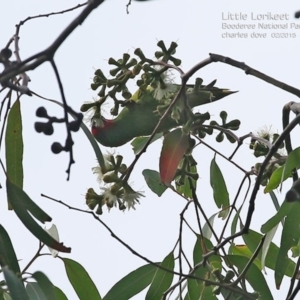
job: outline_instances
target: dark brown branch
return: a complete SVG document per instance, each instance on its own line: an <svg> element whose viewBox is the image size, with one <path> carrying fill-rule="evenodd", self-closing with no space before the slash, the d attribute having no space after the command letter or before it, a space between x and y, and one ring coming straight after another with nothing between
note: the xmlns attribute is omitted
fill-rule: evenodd
<svg viewBox="0 0 300 300"><path fill-rule="evenodd" d="M299 280L299 276L300 261L300 257L298 257L297 263L292 277L291 280L290 287L288 293L287 300L293 300L295 296L296 296L300 289L299 281L294 291L293 290L296 278L297 279Z"/></svg>
<svg viewBox="0 0 300 300"><path fill-rule="evenodd" d="M240 62L225 56L209 53L212 62L220 62L231 65L231 66L244 70L247 75L251 75L256 77L283 90L295 95L295 96L300 97L300 90L283 82L277 80L247 65L243 62Z"/></svg>
<svg viewBox="0 0 300 300"><path fill-rule="evenodd" d="M63 31L49 47L42 51L38 53L31 56L20 63L17 63L10 67L5 69L0 76L0 84L7 81L22 73L24 73L30 70L33 70L45 62L51 60L59 47L66 39L78 26L82 24L92 11L98 7L98 6L104 2L104 0L95 0L93 1L89 1L89 4L83 10Z"/></svg>

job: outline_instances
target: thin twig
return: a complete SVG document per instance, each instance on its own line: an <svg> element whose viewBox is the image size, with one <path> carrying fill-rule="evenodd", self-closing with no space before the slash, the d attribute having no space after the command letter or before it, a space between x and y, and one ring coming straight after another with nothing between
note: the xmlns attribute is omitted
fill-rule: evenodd
<svg viewBox="0 0 300 300"><path fill-rule="evenodd" d="M39 247L36 253L33 257L28 263L22 271L21 274L24 274L27 270L37 258L41 255L40 253L44 246L45 245L41 243L40 242Z"/></svg>
<svg viewBox="0 0 300 300"><path fill-rule="evenodd" d="M265 235L263 236L262 236L261 240L251 257L250 259L244 268L239 274L239 275L236 280L231 284L236 285L237 285L244 277L246 273L249 269L253 263L260 251L263 245L264 241L266 237L266 235Z"/></svg>
<svg viewBox="0 0 300 300"><path fill-rule="evenodd" d="M89 1L88 5L84 8L80 14L68 25L54 41L53 43L44 50L40 52L33 55L19 63L17 63L10 67L5 69L0 76L0 83L10 80L20 74L28 71L33 70L45 62L52 59L57 50L70 34L80 25L81 25L94 9L104 2L104 0L92 0L94 1Z"/></svg>
<svg viewBox="0 0 300 300"><path fill-rule="evenodd" d="M300 261L300 257L298 257L298 258L293 275L291 278L291 281L289 289L287 296L287 300L291 300L294 298L291 298L293 294L293 290L296 278L299 280L299 275Z"/></svg>
<svg viewBox="0 0 300 300"><path fill-rule="evenodd" d="M66 150L69 152L69 163L68 167L66 171L68 175L67 174L67 179L68 181L70 177L70 173L71 165L75 163L73 156L73 147L74 141L73 143L71 131L69 127L69 123L68 112L69 110L65 96L62 82L56 65L53 59L50 62L55 74L58 84L63 104L64 110L64 121L66 126L67 134L65 145Z"/></svg>
<svg viewBox="0 0 300 300"><path fill-rule="evenodd" d="M256 196L260 187L261 179L264 172L274 154L276 153L288 134L297 126L300 121L300 114L296 117L292 121L285 129L275 142L264 160L261 165L251 196L249 202L249 206L247 215L245 225L242 230L224 239L220 244L216 246L214 250L207 254L208 256L213 254L219 249L234 238L242 235L248 232L251 222L255 207L255 202Z"/></svg>

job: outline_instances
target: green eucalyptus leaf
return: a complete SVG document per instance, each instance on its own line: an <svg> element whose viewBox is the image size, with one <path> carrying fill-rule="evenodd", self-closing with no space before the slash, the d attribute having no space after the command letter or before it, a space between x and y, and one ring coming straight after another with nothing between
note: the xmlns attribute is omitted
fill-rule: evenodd
<svg viewBox="0 0 300 300"><path fill-rule="evenodd" d="M40 287L38 283L34 282L31 282L26 285L26 291L30 299L31 300L49 300L49 298L47 298L41 287ZM56 299L55 297L54 299Z"/></svg>
<svg viewBox="0 0 300 300"><path fill-rule="evenodd" d="M156 194L160 197L165 191L167 188L161 181L159 173L156 171L148 169L144 169L142 173L147 184L150 189Z"/></svg>
<svg viewBox="0 0 300 300"><path fill-rule="evenodd" d="M18 98L14 103L9 112L8 117L5 136L5 140L6 168L7 176L9 180L21 188L23 187L23 148L22 125L21 113L20 106L20 102ZM11 208L9 203L10 210Z"/></svg>
<svg viewBox="0 0 300 300"><path fill-rule="evenodd" d="M193 197L192 189L190 184L190 180L194 189L196 189L197 183L197 181L193 178L190 177L186 175L185 177L184 175L184 183L181 185L176 184L176 188L177 192L184 196L184 197L192 199ZM197 176L197 169L196 165L189 167L189 172ZM176 179L175 183L177 182L177 178L180 176L176 176L175 179ZM181 163L180 166L181 168Z"/></svg>
<svg viewBox="0 0 300 300"><path fill-rule="evenodd" d="M77 295L80 300L101 300L101 297L94 283L87 272L82 265L75 261L67 258L61 258L64 263L66 271L68 278L74 289Z"/></svg>
<svg viewBox="0 0 300 300"><path fill-rule="evenodd" d="M275 227L270 230L267 234L261 251L257 254L257 259L260 263L256 265L263 270L264 266L265 266L275 271L275 266L279 251L279 247L272 242L272 234L274 234ZM252 255L258 246L263 236L263 235L257 232L250 229L248 234L243 235L243 238L250 252L248 252ZM285 270L285 275L287 276L292 277L294 270L295 266L295 262L288 258L289 263L287 268ZM245 256L250 258L250 256L246 255Z"/></svg>
<svg viewBox="0 0 300 300"><path fill-rule="evenodd" d="M68 299L61 289L55 286L54 285L54 289L56 296L57 300L68 300Z"/></svg>
<svg viewBox="0 0 300 300"><path fill-rule="evenodd" d="M228 253L232 255L240 255L249 258L250 260L253 255L253 251L251 251L247 245L239 244L240 245L231 244L229 248L229 249ZM262 267L260 260L259 259L259 258L255 258L253 262L261 271Z"/></svg>
<svg viewBox="0 0 300 300"><path fill-rule="evenodd" d="M258 292L260 296L259 299L266 300L273 300L273 298L271 292L267 283L262 273L258 267L254 264L251 264L249 268L245 274L244 275L245 278L256 292ZM241 273L244 269L247 264L248 264L249 260L248 258L243 256L237 255L227 255L226 257L226 261L228 261L232 264L238 268L238 272Z"/></svg>
<svg viewBox="0 0 300 300"><path fill-rule="evenodd" d="M169 186L175 177L176 171L185 153L189 147L189 135L184 134L180 128L178 128L165 135L161 152L159 165L161 182L162 181L165 185Z"/></svg>
<svg viewBox="0 0 300 300"><path fill-rule="evenodd" d="M273 172L267 185L264 190L265 194L275 189L284 181L288 178L292 176L292 170L295 169L299 169L300 167L300 147L299 147L295 149L289 154L285 164L277 169Z"/></svg>
<svg viewBox="0 0 300 300"><path fill-rule="evenodd" d="M104 297L103 300L127 300L139 293L144 289L151 283L154 276L157 268L151 264L147 264L133 271L124 277L114 285Z"/></svg>
<svg viewBox="0 0 300 300"><path fill-rule="evenodd" d="M215 297L213 293L213 286L206 286L203 280L188 279L188 290L189 294L197 298L190 298L193 299L206 299L212 299L209 297ZM217 270L222 271L222 262L221 258L217 255L213 255L209 257L206 266L200 265L195 271L193 275L203 279L208 279L214 282L215 278L211 275L211 270ZM210 240L206 238L201 236L197 236L197 239L193 251L193 262L195 266L203 261L203 255L214 248Z"/></svg>
<svg viewBox="0 0 300 300"><path fill-rule="evenodd" d="M70 252L72 248L66 248L63 244L58 242L54 239L43 229L39 226L32 216L33 216L41 222L44 223L52 220L51 217L32 201L26 193L19 187L11 182L7 178L6 184L7 190L7 194L9 201L18 217L22 222L27 229L37 238L42 242L48 246L61 252Z"/></svg>
<svg viewBox="0 0 300 300"><path fill-rule="evenodd" d="M7 265L13 272L17 274L21 273L16 255L12 244L10 238L8 234L2 225L0 225L0 262L1 266Z"/></svg>
<svg viewBox="0 0 300 300"><path fill-rule="evenodd" d="M131 144L133 148L134 154L137 155L144 147L148 141L149 139L149 137L136 137L131 143ZM159 133L155 134L150 143L152 143L163 136L163 133Z"/></svg>
<svg viewBox="0 0 300 300"><path fill-rule="evenodd" d="M288 251L293 247L297 246L299 242L300 236L300 202L295 202L292 210L287 214L283 228L281 239L280 246L276 262L275 271L275 278L276 286L279 290L284 274L285 275L287 269L290 264L290 260L288 256Z"/></svg>
<svg viewBox="0 0 300 300"><path fill-rule="evenodd" d="M202 232L204 237L210 240L212 236L211 226L213 229L214 220L218 213L215 214L213 214L208 220L203 227ZM210 223L210 227L209 225Z"/></svg>
<svg viewBox="0 0 300 300"><path fill-rule="evenodd" d="M273 228L280 222L296 207L298 202L288 202L284 201L283 203L276 214L264 224L262 225L261 230L262 233L266 233L270 231Z"/></svg>
<svg viewBox="0 0 300 300"><path fill-rule="evenodd" d="M8 266L3 266L2 269L6 283L7 286L11 296L13 300L29 300L29 299L22 281L12 270L10 270Z"/></svg>
<svg viewBox="0 0 300 300"><path fill-rule="evenodd" d="M230 203L229 198L229 194L227 190L226 184L220 169L216 162L215 158L214 158L211 163L210 168L210 183L213 190L213 194L215 202L218 208L222 209L223 210L219 213L219 217L222 217L222 220L226 218L229 212L229 207Z"/></svg>
<svg viewBox="0 0 300 300"><path fill-rule="evenodd" d="M46 297L47 300L58 300L56 296L56 295L53 284L51 282L46 275L39 271L36 272L32 274L32 276L37 282L39 286L43 292Z"/></svg>
<svg viewBox="0 0 300 300"><path fill-rule="evenodd" d="M146 295L146 300L150 300L161 299L163 295L163 294L171 285L173 280L174 274L170 272L165 271L161 269L157 269L153 278L152 282L148 291ZM174 270L175 263L174 260L174 255L172 251L171 253L167 255L160 265L163 267L172 271Z"/></svg>

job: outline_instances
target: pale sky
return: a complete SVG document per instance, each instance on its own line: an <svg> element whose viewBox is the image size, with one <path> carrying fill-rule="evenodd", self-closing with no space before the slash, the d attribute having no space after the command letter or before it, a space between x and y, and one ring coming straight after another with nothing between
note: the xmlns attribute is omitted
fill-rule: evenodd
<svg viewBox="0 0 300 300"><path fill-rule="evenodd" d="M300 28L295 28L300 21L293 18L295 10L300 9L293 1L271 1L185 0L155 0L147 2L131 2L130 14L126 14L126 1L110 0L99 6L82 25L74 31L56 53L55 58L63 82L68 104L77 111L84 101L91 101L97 94L89 88L95 69L99 68L108 73L109 68L107 61L110 57L121 58L124 52L133 55L134 49L140 47L148 56L153 57L157 42L162 39L168 45L173 41L178 43L177 57L182 59L182 69L186 71L211 53L217 53L241 61L277 79L296 87L299 82L299 50ZM89 215L72 211L40 197L42 193L61 200L75 207L86 209L84 195L90 186L99 191L99 185L91 170L96 164L94 153L84 134L80 132L72 135L75 142L74 153L76 164L72 166L71 180L67 183L65 173L68 163L68 154L53 155L49 147L54 141L65 142L65 128L58 123L55 127L55 132L51 137L36 133L34 127L36 108L46 105L49 115L62 117L62 109L35 97L23 96L21 101L23 117L25 151L24 156L24 189L34 201L50 215L58 228L61 240L67 246L72 247L72 254L60 254L75 260L84 266L98 288L102 297L120 279L131 271L145 264L112 238L106 230ZM161 145L160 141L150 147L138 163L131 179L136 190L145 191L145 196L134 211L121 212L117 209L105 210L101 218L116 234L137 251L153 261L161 261L173 248L178 237L179 215L186 202L168 190L160 199L149 190L141 174L142 170L146 168L158 170L158 159ZM214 63L201 70L190 82L197 77L203 78L206 84L217 78L217 86L240 92L214 104L201 108L201 112L209 111L217 120L221 110L227 110L229 120L239 118L242 122L238 135L243 135L265 126L271 126L274 132L282 131L281 114L283 105L290 101L298 101L295 97L252 76L246 76L243 71L221 63ZM20 56L24 59L46 48L79 13L80 9L66 14L31 20L20 28ZM3 49L15 31L15 25L27 17L57 11L75 6L78 2L69 0L55 1L42 1L34 0L20 1L12 0L5 3L0 12L0 26L2 30L0 41ZM3 188L1 206L3 225L9 233L22 269L36 252L38 242L28 232L13 213L6 210L5 192ZM200 179L198 183L198 196L209 217L217 211L209 184L209 165L214 153L203 147L198 147L195 152ZM62 262L51 257L41 257L32 266L30 271L42 270L53 283L64 291L69 299L76 299L76 295L68 281ZM31 78L30 89L44 97L61 100L54 74L48 62L28 74ZM258 231L261 225L275 213L271 202L269 195L264 195L261 188L256 203L257 207L253 220L253 228ZM218 156L217 160L223 172L232 202L243 175ZM288 29L221 29L224 22L228 24L287 24ZM257 162L247 147L250 141L246 141L246 145L237 153L235 161L248 170ZM272 272L267 270L271 289L275 299L281 299L287 294L287 287L276 292ZM124 156L124 162L129 165L134 157L130 144L114 151ZM219 149L229 156L235 147L228 142L223 142ZM186 231L187 250L192 251L195 241L195 237ZM267 20L273 14L285 14L285 20ZM294 148L299 142L297 127L294 136ZM196 223L193 210L188 213L192 224ZM238 34L233 38L224 38L225 32ZM214 136L204 140L215 146ZM1 173L1 183L3 187L5 176ZM284 195L278 194L279 201L284 200ZM240 15L246 15L246 19L239 21ZM133 299L144 299L141 294ZM223 20L229 16L235 20ZM242 33L248 37L236 37Z"/></svg>

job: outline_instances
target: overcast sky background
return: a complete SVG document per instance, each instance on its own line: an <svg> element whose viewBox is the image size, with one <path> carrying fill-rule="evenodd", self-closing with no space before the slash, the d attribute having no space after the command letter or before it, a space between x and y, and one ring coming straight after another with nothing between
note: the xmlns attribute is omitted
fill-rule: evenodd
<svg viewBox="0 0 300 300"><path fill-rule="evenodd" d="M110 57L121 58L124 52L134 55L134 49L140 47L148 56L153 57L157 42L162 39L168 46L173 40L178 43L177 57L182 58L182 69L186 71L200 61L208 57L208 53L217 53L242 61L268 75L296 87L299 85L299 49L300 29L274 30L231 30L231 32L255 33L267 33L268 37L263 39L222 38L222 34L228 30L222 30L222 13L243 13L248 14L285 13L291 18L287 21L263 21L267 23L300 23L293 17L296 10L300 9L293 1L251 1L246 2L219 0L202 1L196 0L155 0L147 2L133 2L129 9L131 14L126 14L126 1L110 0L99 6L82 25L75 30L58 50L55 59L63 82L68 104L78 111L83 102L92 100L97 95L90 88L94 70L100 68L108 74L109 67L107 61ZM133 255L109 235L107 231L89 215L71 211L55 203L40 197L42 193L61 200L76 207L86 209L84 194L90 186L99 191L99 184L90 169L96 165L94 153L83 132L72 134L75 142L74 152L76 164L72 166L71 180L67 182L65 173L68 163L68 154L53 155L49 147L54 141L65 142L65 127L57 123L54 135L49 137L34 131L35 110L40 106L46 106L50 115L62 117L62 109L35 97L23 96L21 100L24 131L24 189L37 204L50 214L59 231L61 241L72 248L72 254L60 254L75 260L84 266L97 286L102 297L119 279L145 262ZM158 159L161 145L161 140L150 147L139 162L131 178L135 190L144 191L146 196L136 210L123 213L117 209L105 210L101 218L127 243L137 251L153 261L161 261L173 248L178 237L179 215L186 203L169 190L160 198L150 192L141 174L142 170L146 168L158 170ZM256 78L246 75L240 70L221 63L214 63L201 70L191 80L201 76L206 84L217 78L217 86L240 92L212 105L201 108L201 112L209 111L218 122L220 110L227 110L229 120L238 118L243 122L238 132L240 136L266 125L271 127L276 133L281 131L281 114L283 105L290 101L298 101L295 97ZM20 28L20 56L24 59L46 48L79 13L80 9L66 14L31 20ZM69 0L57 1L40 1L36 0L18 1L11 0L5 3L0 12L0 45L3 49L15 31L15 25L27 17L62 10L75 6L78 2ZM22 267L26 265L36 251L38 243L21 224L13 212L8 212L5 193L3 188L1 206L1 221L11 238ZM214 153L202 146L197 148L195 152L199 172L198 195L209 216L216 212L209 183L209 165ZM35 262L30 271L42 270L52 282L63 290L70 299L76 299L76 295L69 283L61 260L43 256ZM54 74L49 64L45 64L27 75L31 77L30 89L44 97L61 100ZM261 189L256 202L257 206L253 222L256 231L271 216L275 213L269 196L264 196ZM218 156L217 161L222 169L232 202L243 174ZM248 171L257 161L249 151L247 143L237 154L235 161ZM128 165L135 158L129 144L116 150ZM287 288L280 292L275 291L273 273L268 271L275 300L286 296ZM196 238L186 231L185 240L187 249L192 249ZM228 142L223 142L220 149L229 156L235 147ZM272 33L296 33L296 38L271 38ZM195 217L192 208L187 214L194 225ZM296 129L294 147L297 145L299 129ZM205 140L216 146L213 136ZM5 179L3 172L0 176L2 187ZM134 299L144 299L140 294ZM250 20L244 23L258 24ZM278 195L280 202L285 196Z"/></svg>

